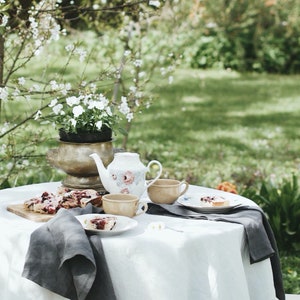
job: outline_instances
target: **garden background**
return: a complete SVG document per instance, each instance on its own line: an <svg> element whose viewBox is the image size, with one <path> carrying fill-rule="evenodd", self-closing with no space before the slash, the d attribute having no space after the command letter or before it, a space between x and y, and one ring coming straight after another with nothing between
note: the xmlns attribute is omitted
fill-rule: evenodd
<svg viewBox="0 0 300 300"><path fill-rule="evenodd" d="M186 180L191 184L215 187L221 182L228 181L236 185L239 193L256 201L266 211L277 240L281 257L286 293L299 294L300 199L299 182L300 156L299 126L300 98L299 94L300 54L299 26L300 3L296 0L251 0L245 1L206 0L182 1L161 1L100 1L57 1L16 1L12 4L1 4L2 20L0 45L1 117L0 186L4 188L33 183L61 180L65 174L47 164L46 155L48 150L57 146L57 130L47 116L48 105L55 96L49 87L54 80L65 86L68 81L75 84L71 92L76 93L75 83L97 81L99 87L108 96L114 96L117 78L119 95L131 92L132 82L142 95L138 104L134 100L131 107L134 117L130 123L126 118L122 122L123 132L115 131L114 146L139 153L144 162L154 159L159 160L164 168L162 176ZM66 33L46 44L43 49L35 45L38 38L33 31L28 34L29 9L39 7L38 18L43 12L52 15L59 25L59 32L63 29ZM24 22L26 35L23 39L24 43L12 44L23 31L17 31ZM141 61L142 65L126 61L124 54L129 50L134 53L133 62ZM28 48L31 42L36 47L31 56ZM117 69L121 79L115 76ZM73 48L66 52L71 43ZM5 15L9 21L5 24Z"/></svg>

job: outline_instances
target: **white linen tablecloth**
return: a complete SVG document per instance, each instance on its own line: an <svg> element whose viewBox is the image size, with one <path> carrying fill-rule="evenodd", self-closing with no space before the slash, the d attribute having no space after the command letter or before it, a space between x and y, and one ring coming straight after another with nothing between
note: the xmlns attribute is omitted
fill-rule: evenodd
<svg viewBox="0 0 300 300"><path fill-rule="evenodd" d="M138 222L138 226L132 230L117 236L107 237L102 238L102 242L117 298L121 300L232 300L276 300L271 266L269 259L250 265L249 258L242 225L222 222L215 222L203 220L192 220L143 214L135 218ZM26 279L21 276L29 243L31 233L42 224L25 219L7 211L6 208L8 204L20 203L45 191L51 191L55 192L60 182L24 186L0 191L0 237L1 241L0 252L1 265L0 272L0 299L7 300L58 300L64 298L45 289ZM194 186L190 186L187 194L208 193L216 193L215 190ZM149 229L149 223L161 221L168 225L165 230ZM252 201L238 196L232 195L249 205L255 205Z"/></svg>

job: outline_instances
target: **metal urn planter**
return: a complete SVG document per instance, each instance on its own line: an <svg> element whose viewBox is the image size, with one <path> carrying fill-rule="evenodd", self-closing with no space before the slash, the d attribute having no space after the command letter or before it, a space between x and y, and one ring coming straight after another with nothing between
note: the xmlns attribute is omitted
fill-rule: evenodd
<svg viewBox="0 0 300 300"><path fill-rule="evenodd" d="M89 155L96 152L101 158L106 166L112 162L114 156L114 152L112 140L101 142L84 143L72 142L67 142L60 140L57 148L51 149L47 152L47 161L53 166L63 171L67 174L66 178L62 182L63 186L72 189L93 189L102 193L106 192L100 180L96 165L93 160Z"/></svg>

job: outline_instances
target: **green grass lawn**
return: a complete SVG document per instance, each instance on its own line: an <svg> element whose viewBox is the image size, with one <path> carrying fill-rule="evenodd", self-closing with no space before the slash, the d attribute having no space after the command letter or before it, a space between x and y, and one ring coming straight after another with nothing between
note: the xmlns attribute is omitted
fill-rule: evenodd
<svg viewBox="0 0 300 300"><path fill-rule="evenodd" d="M175 84L160 88L157 93L157 99L150 108L137 118L130 133L128 149L139 152L145 160L158 159L164 165L164 176L169 177L184 178L195 184L215 187L220 181L228 180L236 183L239 189L255 184L263 178L272 177L275 181L299 172L300 164L299 150L300 146L300 97L299 76L255 75L240 75L235 72L191 70L178 70L175 76ZM121 137L117 137L116 144L120 143Z"/></svg>

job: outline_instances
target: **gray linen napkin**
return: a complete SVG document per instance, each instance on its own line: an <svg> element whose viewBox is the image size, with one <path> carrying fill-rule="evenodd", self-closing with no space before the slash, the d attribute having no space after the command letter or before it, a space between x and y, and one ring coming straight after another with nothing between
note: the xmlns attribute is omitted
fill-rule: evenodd
<svg viewBox="0 0 300 300"><path fill-rule="evenodd" d="M163 204L159 205L153 203L149 203L147 213L152 214L186 218L237 223L244 226L249 252L251 264L270 258L273 274L273 280L276 291L276 295L279 300L285 300L285 295L283 285L281 269L277 246L273 232L265 215L259 207L240 206L222 214L208 214L197 212L184 206L176 204L171 205Z"/></svg>
<svg viewBox="0 0 300 300"><path fill-rule="evenodd" d="M111 300L116 299L102 246L101 240L99 236L87 236L79 221L73 216L76 215L99 212L103 212L89 204L84 208L78 208L70 210L60 209L55 217L40 227L32 233L23 271L22 276L54 292L72 300L95 299L102 299Z"/></svg>

